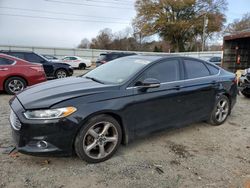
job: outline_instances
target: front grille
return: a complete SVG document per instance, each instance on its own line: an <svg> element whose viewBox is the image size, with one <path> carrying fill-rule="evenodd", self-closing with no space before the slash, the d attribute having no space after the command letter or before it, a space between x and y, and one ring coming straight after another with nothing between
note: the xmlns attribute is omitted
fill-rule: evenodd
<svg viewBox="0 0 250 188"><path fill-rule="evenodd" d="M11 127L12 125L13 129L18 130L20 130L22 125L15 113L14 114L13 110L11 110L10 115L10 119Z"/></svg>

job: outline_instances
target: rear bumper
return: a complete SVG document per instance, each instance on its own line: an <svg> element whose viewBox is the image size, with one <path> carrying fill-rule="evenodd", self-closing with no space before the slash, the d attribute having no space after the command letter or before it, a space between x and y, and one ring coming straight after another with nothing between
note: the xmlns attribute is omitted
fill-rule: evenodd
<svg viewBox="0 0 250 188"><path fill-rule="evenodd" d="M29 86L41 83L47 81L47 79L45 75L44 76L38 77L34 79L31 80L29 84Z"/></svg>

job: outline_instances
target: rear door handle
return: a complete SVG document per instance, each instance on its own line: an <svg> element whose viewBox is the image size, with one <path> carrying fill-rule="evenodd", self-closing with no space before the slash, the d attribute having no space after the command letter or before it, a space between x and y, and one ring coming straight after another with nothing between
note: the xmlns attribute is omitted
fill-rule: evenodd
<svg viewBox="0 0 250 188"><path fill-rule="evenodd" d="M7 68L0 68L0 71L7 71L9 69Z"/></svg>

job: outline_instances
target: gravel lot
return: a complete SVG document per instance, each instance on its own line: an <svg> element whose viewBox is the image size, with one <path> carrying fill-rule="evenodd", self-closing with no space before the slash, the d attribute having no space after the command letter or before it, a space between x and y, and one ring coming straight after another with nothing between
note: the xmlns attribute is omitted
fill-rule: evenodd
<svg viewBox="0 0 250 188"><path fill-rule="evenodd" d="M221 187L246 187L250 182L250 118L249 114L250 110L250 100L240 96L232 113L225 124L217 127L211 126L205 123L194 124L182 129L161 132L135 141L127 146L121 146L116 155L108 161L98 164L88 164L75 157L62 158L50 157L35 157L17 153L11 155L5 154L6 147L13 146L11 135L10 126L8 121L9 111L8 100L12 97L0 92L0 187L100 187L170 187L188 187L192 188L199 187L212 187L216 188ZM76 71L77 75L83 71Z"/></svg>

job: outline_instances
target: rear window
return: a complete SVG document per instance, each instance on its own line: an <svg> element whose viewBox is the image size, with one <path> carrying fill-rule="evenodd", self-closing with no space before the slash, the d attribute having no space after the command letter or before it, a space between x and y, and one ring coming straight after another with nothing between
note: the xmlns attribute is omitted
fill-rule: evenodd
<svg viewBox="0 0 250 188"><path fill-rule="evenodd" d="M194 60L186 60L188 59L184 60L184 64L186 69L186 78L189 79L202 77L209 76L210 74L210 73L207 67L202 62Z"/></svg>
<svg viewBox="0 0 250 188"><path fill-rule="evenodd" d="M75 57L69 57L70 60L77 60L77 58Z"/></svg>
<svg viewBox="0 0 250 188"><path fill-rule="evenodd" d="M98 58L99 61L101 61L105 60L107 55L105 54L100 54L100 56Z"/></svg>
<svg viewBox="0 0 250 188"><path fill-rule="evenodd" d="M10 65L14 63L14 61L4 58L0 57L0 65Z"/></svg>
<svg viewBox="0 0 250 188"><path fill-rule="evenodd" d="M6 54L22 59L25 60L24 54L23 53L9 52L7 53Z"/></svg>
<svg viewBox="0 0 250 188"><path fill-rule="evenodd" d="M219 69L212 65L208 64L206 64L209 70L211 75L215 75L219 73Z"/></svg>

